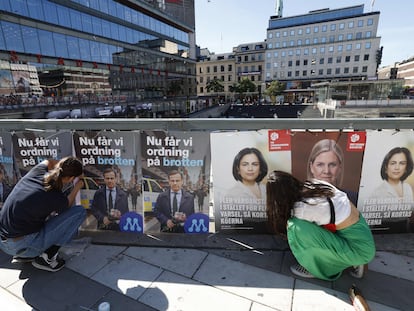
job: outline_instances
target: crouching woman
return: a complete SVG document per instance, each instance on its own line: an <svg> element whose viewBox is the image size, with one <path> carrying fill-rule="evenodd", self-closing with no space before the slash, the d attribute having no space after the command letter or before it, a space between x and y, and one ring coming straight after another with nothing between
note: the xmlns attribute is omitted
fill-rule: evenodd
<svg viewBox="0 0 414 311"><path fill-rule="evenodd" d="M277 234L287 235L288 242L291 250L299 264L291 266L291 271L296 275L307 278L317 278L330 281L338 279L346 268L350 268L351 275L358 278L362 278L365 265L372 260L375 255L375 243L370 229L365 220L358 210L349 200L346 194L327 182L316 180L301 182L290 174L280 171L272 171L267 182L267 202L266 207L269 223L273 232Z"/></svg>

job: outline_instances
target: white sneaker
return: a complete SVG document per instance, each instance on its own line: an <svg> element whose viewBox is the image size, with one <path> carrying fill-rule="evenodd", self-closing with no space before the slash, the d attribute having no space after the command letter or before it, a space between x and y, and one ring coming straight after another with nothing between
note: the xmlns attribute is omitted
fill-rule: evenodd
<svg viewBox="0 0 414 311"><path fill-rule="evenodd" d="M299 264L295 264L297 265L292 265L290 268L291 272L296 275L305 278L315 278L314 276L307 271L304 267Z"/></svg>
<svg viewBox="0 0 414 311"><path fill-rule="evenodd" d="M364 271L365 265L360 265L356 266L353 266L349 272L352 277L360 279L364 276Z"/></svg>

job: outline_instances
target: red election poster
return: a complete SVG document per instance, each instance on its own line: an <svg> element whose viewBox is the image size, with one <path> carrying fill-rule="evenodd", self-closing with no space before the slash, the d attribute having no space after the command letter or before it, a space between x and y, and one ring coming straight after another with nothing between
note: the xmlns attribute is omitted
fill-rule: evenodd
<svg viewBox="0 0 414 311"><path fill-rule="evenodd" d="M312 179L319 179L330 183L339 189L347 193L348 197L355 206L357 206L359 185L363 156L365 148L365 137L366 135L364 131L355 131L345 132L341 131L327 132L318 131L314 132L306 131L308 132L292 132L292 174L297 178L301 180Z"/></svg>

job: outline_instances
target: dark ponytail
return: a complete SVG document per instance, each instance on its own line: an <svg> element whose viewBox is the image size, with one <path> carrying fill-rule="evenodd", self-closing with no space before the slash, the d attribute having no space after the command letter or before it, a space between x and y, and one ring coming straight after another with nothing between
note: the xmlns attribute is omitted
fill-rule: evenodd
<svg viewBox="0 0 414 311"><path fill-rule="evenodd" d="M48 172L44 179L44 183L46 191L56 190L62 192L63 186L62 178L67 177L76 177L82 175L83 171L83 167L80 161L74 157L65 157L59 161L53 169Z"/></svg>

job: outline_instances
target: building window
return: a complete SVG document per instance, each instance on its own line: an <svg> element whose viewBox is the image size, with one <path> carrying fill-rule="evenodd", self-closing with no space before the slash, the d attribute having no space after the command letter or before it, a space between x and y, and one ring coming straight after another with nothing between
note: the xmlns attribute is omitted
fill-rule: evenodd
<svg viewBox="0 0 414 311"><path fill-rule="evenodd" d="M337 56L336 59L336 63L341 63L342 56Z"/></svg>
<svg viewBox="0 0 414 311"><path fill-rule="evenodd" d="M295 65L298 66L300 66L300 60L296 60L296 61Z"/></svg>
<svg viewBox="0 0 414 311"><path fill-rule="evenodd" d="M369 54L364 54L364 61L368 61L369 59Z"/></svg>
<svg viewBox="0 0 414 311"><path fill-rule="evenodd" d="M225 66L223 65L220 66L220 71L223 72L225 71Z"/></svg>
<svg viewBox="0 0 414 311"><path fill-rule="evenodd" d="M333 62L333 58L331 57L329 57L327 63L330 64Z"/></svg>
<svg viewBox="0 0 414 311"><path fill-rule="evenodd" d="M322 37L321 39L321 43L326 43L327 40L326 37Z"/></svg>
<svg viewBox="0 0 414 311"><path fill-rule="evenodd" d="M373 19L371 18L370 17L367 21L367 26L369 26L373 25Z"/></svg>
<svg viewBox="0 0 414 311"><path fill-rule="evenodd" d="M200 87L200 93L204 93L204 91L203 87Z"/></svg>
<svg viewBox="0 0 414 311"><path fill-rule="evenodd" d="M303 33L303 30L302 29L298 29L298 30L297 34L300 35L304 34Z"/></svg>
<svg viewBox="0 0 414 311"><path fill-rule="evenodd" d="M217 66L214 66L213 68L213 72L216 73L217 71Z"/></svg>
<svg viewBox="0 0 414 311"><path fill-rule="evenodd" d="M296 55L299 56L300 56L301 52L300 54L301 50L300 49L296 49Z"/></svg>
<svg viewBox="0 0 414 311"><path fill-rule="evenodd" d="M308 65L308 60L306 59L304 60L303 61L303 65L306 66Z"/></svg>
<svg viewBox="0 0 414 311"><path fill-rule="evenodd" d="M289 70L287 76L290 77L292 76L292 72L290 71Z"/></svg>
<svg viewBox="0 0 414 311"><path fill-rule="evenodd" d="M299 77L300 72L298 70L296 71L295 72L295 77Z"/></svg>
<svg viewBox="0 0 414 311"><path fill-rule="evenodd" d="M314 38L313 40L313 44L318 44L318 38Z"/></svg>
<svg viewBox="0 0 414 311"><path fill-rule="evenodd" d="M309 45L310 44L310 40L311 39L307 38L305 40L305 45Z"/></svg>
<svg viewBox="0 0 414 311"><path fill-rule="evenodd" d="M286 51L282 51L281 56L282 57L286 57Z"/></svg>
<svg viewBox="0 0 414 311"><path fill-rule="evenodd" d="M268 38L271 39L273 38L273 36L272 32L269 32L268 34Z"/></svg>
<svg viewBox="0 0 414 311"><path fill-rule="evenodd" d="M290 31L290 36L295 36L295 31L293 30Z"/></svg>
<svg viewBox="0 0 414 311"><path fill-rule="evenodd" d="M201 76L200 79L200 83L204 83L204 77Z"/></svg>
<svg viewBox="0 0 414 311"><path fill-rule="evenodd" d="M244 57L244 61L247 62L249 60L248 55L245 55Z"/></svg>
<svg viewBox="0 0 414 311"><path fill-rule="evenodd" d="M316 59L312 59L311 61L311 65L315 65L316 63Z"/></svg>
<svg viewBox="0 0 414 311"><path fill-rule="evenodd" d="M330 36L329 37L329 43L331 43L335 42L335 37L336 36L332 35Z"/></svg>
<svg viewBox="0 0 414 311"><path fill-rule="evenodd" d="M287 37L287 31L283 31L283 37Z"/></svg>
<svg viewBox="0 0 414 311"><path fill-rule="evenodd" d="M203 73L203 68L201 67L199 67L199 73Z"/></svg>
<svg viewBox="0 0 414 311"><path fill-rule="evenodd" d="M221 76L221 81L224 82L225 81L225 77L223 76Z"/></svg>
<svg viewBox="0 0 414 311"><path fill-rule="evenodd" d="M312 48L312 54L316 54L317 52L317 48L315 47L316 48Z"/></svg>
<svg viewBox="0 0 414 311"><path fill-rule="evenodd" d="M346 50L349 51L353 50L352 49L352 44L347 44L346 46Z"/></svg>
<svg viewBox="0 0 414 311"><path fill-rule="evenodd" d="M371 31L367 31L365 35L366 38L370 38L371 36Z"/></svg>
<svg viewBox="0 0 414 311"><path fill-rule="evenodd" d="M318 75L322 76L323 74L323 69L319 69L318 71Z"/></svg>
<svg viewBox="0 0 414 311"><path fill-rule="evenodd" d="M320 58L319 63L320 64L324 64L324 58Z"/></svg>
<svg viewBox="0 0 414 311"><path fill-rule="evenodd" d="M294 62L290 60L289 62L288 60L288 67L292 67L293 63Z"/></svg>
<svg viewBox="0 0 414 311"><path fill-rule="evenodd" d="M355 45L355 49L358 50L362 49L361 48L361 43L356 43Z"/></svg>
<svg viewBox="0 0 414 311"><path fill-rule="evenodd" d="M352 29L353 27L354 29L354 22L352 21L351 20L348 24L348 28Z"/></svg>
<svg viewBox="0 0 414 311"><path fill-rule="evenodd" d="M307 76L307 70L303 70L302 76Z"/></svg>
<svg viewBox="0 0 414 311"><path fill-rule="evenodd" d="M300 39L297 40L297 45L300 46L302 45L302 40Z"/></svg>
<svg viewBox="0 0 414 311"><path fill-rule="evenodd" d="M350 56L346 56L345 58L345 62L350 62Z"/></svg>
<svg viewBox="0 0 414 311"><path fill-rule="evenodd" d="M344 74L348 74L349 72L349 67L345 67L344 70Z"/></svg>
<svg viewBox="0 0 414 311"><path fill-rule="evenodd" d="M362 72L365 73L367 72L368 67L367 66L363 66L362 68Z"/></svg>
<svg viewBox="0 0 414 311"><path fill-rule="evenodd" d="M340 68L338 67L336 68L335 69L335 73L336 75L340 74Z"/></svg>
<svg viewBox="0 0 414 311"><path fill-rule="evenodd" d="M207 73L210 73L210 68L211 67L207 66Z"/></svg>
<svg viewBox="0 0 414 311"><path fill-rule="evenodd" d="M361 38L362 40L362 32L357 32L356 35L356 39L360 40Z"/></svg>
<svg viewBox="0 0 414 311"><path fill-rule="evenodd" d="M306 27L305 32L306 34L310 34L311 32L311 31L310 27Z"/></svg>
<svg viewBox="0 0 414 311"><path fill-rule="evenodd" d="M331 31L335 31L336 29L336 24L331 24L330 29Z"/></svg>
<svg viewBox="0 0 414 311"><path fill-rule="evenodd" d="M339 29L342 30L345 28L345 24L344 23L340 23L339 25Z"/></svg>
<svg viewBox="0 0 414 311"><path fill-rule="evenodd" d="M268 43L268 48L271 49L272 49L273 46L272 43Z"/></svg>
<svg viewBox="0 0 414 311"><path fill-rule="evenodd" d="M332 70L333 69L329 68L327 70L327 75L331 75L332 74Z"/></svg>
<svg viewBox="0 0 414 311"><path fill-rule="evenodd" d="M228 75L228 81L231 82L232 80L232 75Z"/></svg>
<svg viewBox="0 0 414 311"><path fill-rule="evenodd" d="M371 47L371 42L366 42L365 45L365 49L370 49Z"/></svg>
<svg viewBox="0 0 414 311"><path fill-rule="evenodd" d="M228 71L231 72L232 70L232 64L229 64L228 67Z"/></svg>
<svg viewBox="0 0 414 311"><path fill-rule="evenodd" d="M278 56L278 52L276 52L278 51L274 52L274 57L277 58Z"/></svg>
<svg viewBox="0 0 414 311"><path fill-rule="evenodd" d="M267 52L266 55L267 58L271 58L271 53L269 52Z"/></svg>
<svg viewBox="0 0 414 311"><path fill-rule="evenodd" d="M305 49L304 50L304 55L309 55L309 49L307 48Z"/></svg>
<svg viewBox="0 0 414 311"><path fill-rule="evenodd" d="M358 67L353 67L353 73L358 73Z"/></svg>
<svg viewBox="0 0 414 311"><path fill-rule="evenodd" d="M289 50L288 53L289 56L293 56L294 52L293 54L293 50Z"/></svg>
<svg viewBox="0 0 414 311"><path fill-rule="evenodd" d="M343 50L343 45L338 45L337 50L338 52L342 52Z"/></svg>
<svg viewBox="0 0 414 311"><path fill-rule="evenodd" d="M364 23L364 21L362 20L358 20L358 27L363 27Z"/></svg>
<svg viewBox="0 0 414 311"><path fill-rule="evenodd" d="M275 35L276 38L279 38L280 36L280 32L276 32Z"/></svg>
<svg viewBox="0 0 414 311"><path fill-rule="evenodd" d="M353 35L354 34L350 33L348 34L347 35L347 40L352 40L353 36Z"/></svg>
<svg viewBox="0 0 414 311"><path fill-rule="evenodd" d="M319 32L319 28L320 27L316 26L314 28L314 33L318 33Z"/></svg>
<svg viewBox="0 0 414 311"><path fill-rule="evenodd" d="M354 61L357 62L360 60L360 55L355 55L354 57Z"/></svg>
<svg viewBox="0 0 414 311"><path fill-rule="evenodd" d="M327 30L327 25L322 25L322 32L326 32Z"/></svg>
<svg viewBox="0 0 414 311"><path fill-rule="evenodd" d="M333 46L329 46L328 49L328 50L330 53L334 52L334 47Z"/></svg>
<svg viewBox="0 0 414 311"><path fill-rule="evenodd" d="M311 70L310 73L313 77L316 73L316 71L315 70Z"/></svg>
<svg viewBox="0 0 414 311"><path fill-rule="evenodd" d="M320 54L324 54L325 52L325 47L320 47Z"/></svg>
<svg viewBox="0 0 414 311"><path fill-rule="evenodd" d="M338 41L343 41L344 37L343 33L342 35L341 33L338 37Z"/></svg>
<svg viewBox="0 0 414 311"><path fill-rule="evenodd" d="M295 44L294 40L291 40L290 42L290 46L294 46L294 42Z"/></svg>

